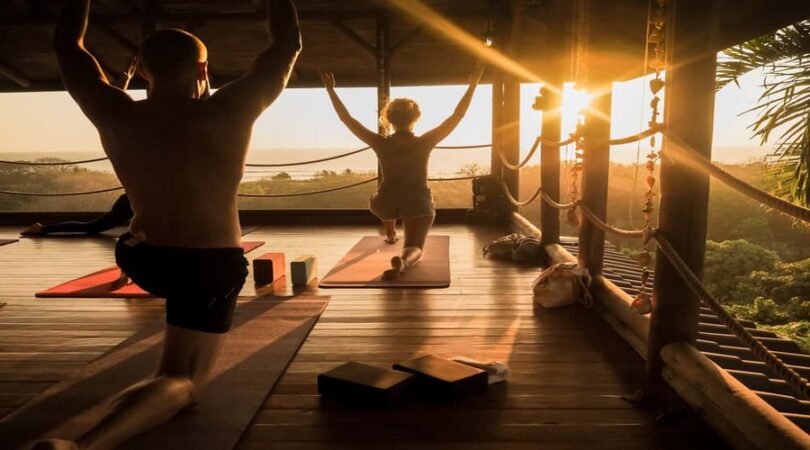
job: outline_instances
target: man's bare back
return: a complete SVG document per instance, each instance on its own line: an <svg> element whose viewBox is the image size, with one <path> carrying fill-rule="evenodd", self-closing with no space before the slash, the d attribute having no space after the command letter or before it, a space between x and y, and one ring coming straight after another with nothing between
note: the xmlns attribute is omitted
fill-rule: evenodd
<svg viewBox="0 0 810 450"><path fill-rule="evenodd" d="M236 194L243 172L245 156L249 142L252 123L229 117L214 96L207 100L194 99L152 98L131 104L100 128L104 147L128 193L135 215L130 228L134 234L153 244L180 247L238 247L241 243Z"/></svg>
<svg viewBox="0 0 810 450"><path fill-rule="evenodd" d="M187 33L192 51L199 50L199 60L178 69L170 56L158 54L173 41L141 54L140 73L148 82L149 88L147 100L135 102L122 90L110 85L94 58L79 43L86 31L90 0L66 0L67 4L60 26L61 34L68 37L56 41L57 53L67 89L100 133L103 146L130 198L135 215L130 228L137 237L157 245L200 248L238 247L240 240L236 199L253 122L276 99L286 85L301 46L297 19L290 0L270 0L274 14L269 18L273 45L260 55L245 76L227 85L208 98L207 52L202 41Z"/></svg>

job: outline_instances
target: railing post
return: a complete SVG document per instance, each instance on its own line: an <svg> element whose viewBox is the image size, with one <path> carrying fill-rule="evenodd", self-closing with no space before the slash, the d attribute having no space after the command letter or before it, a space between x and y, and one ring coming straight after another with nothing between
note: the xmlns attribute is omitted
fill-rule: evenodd
<svg viewBox="0 0 810 450"><path fill-rule="evenodd" d="M716 0L697 2L670 0L667 25L667 64L664 120L667 126L667 133L678 137L689 150L710 159L712 142L716 67L716 53L714 45L718 23L718 6ZM694 273L702 275L706 236L709 187L709 175L680 164L668 164L665 159L661 166L659 228ZM656 262L648 352L649 371L653 382L659 381L662 367L660 350L669 343L680 342L694 343L698 335L699 300L688 288L665 257L658 252ZM676 143L664 136L663 151L667 152Z"/></svg>
<svg viewBox="0 0 810 450"><path fill-rule="evenodd" d="M545 141L559 141L561 137L561 115L563 82L559 81L553 82L548 80L543 89L543 106L541 130L541 135ZM540 156L541 160L541 185L544 191L555 201L560 202L560 148L555 145L541 144ZM559 243L560 229L560 212L542 200L540 204L541 240L544 245Z"/></svg>
<svg viewBox="0 0 810 450"><path fill-rule="evenodd" d="M610 80L595 80L590 87L593 97L590 105L585 114L586 134L584 142L584 150L582 176L582 193L581 198L586 206L592 210L599 218L606 220L608 195L608 180L610 160L610 146L606 141L610 139L612 94L612 84ZM592 276L601 274L603 269L605 232L583 218L580 225L578 259L581 267L585 267Z"/></svg>

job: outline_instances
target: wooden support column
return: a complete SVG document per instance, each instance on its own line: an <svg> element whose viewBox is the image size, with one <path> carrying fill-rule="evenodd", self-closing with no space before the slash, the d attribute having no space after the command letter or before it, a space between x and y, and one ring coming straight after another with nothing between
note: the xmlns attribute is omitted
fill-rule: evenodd
<svg viewBox="0 0 810 450"><path fill-rule="evenodd" d="M710 160L713 129L716 67L716 46L718 19L718 4L716 0L697 2L670 0L667 27L667 66L664 121L667 125L667 133L678 137L687 149ZM665 162L661 165L659 228L694 273L702 275L706 237L709 188L709 175L680 164L672 165ZM698 335L699 301L686 286L665 257L659 251L656 260L648 354L649 368L653 381L660 380L662 364L660 350L668 344L675 342L694 343ZM662 151L666 152L676 143L665 137Z"/></svg>
<svg viewBox="0 0 810 450"><path fill-rule="evenodd" d="M611 82L605 79L597 80L595 76L599 74L599 67L594 67L593 83L589 87L589 91L594 96L585 114L586 133L582 175L582 200L598 217L604 220L607 212L608 190L608 179L610 159L610 147L606 142L610 137L610 120L612 99ZM605 233L582 217L580 228L578 258L581 267L586 268L592 276L601 275L603 266Z"/></svg>
<svg viewBox="0 0 810 450"><path fill-rule="evenodd" d="M520 100L521 80L513 74L505 71L500 71L499 78L501 92L497 95L501 101L500 112L500 122L496 132L498 136L498 149L505 159L512 164L518 164L520 156ZM503 1L500 6L501 10L494 20L496 39L501 42L499 46L496 40L496 46L500 47L500 51L509 58L517 59L517 46L514 37L519 35L519 27L520 21L519 8L513 6L512 1ZM502 166L499 155L493 155L493 159L497 158L501 176L513 197L519 198L519 172ZM508 202L505 206L505 211L517 211L518 208ZM495 101L496 94L492 94Z"/></svg>
<svg viewBox="0 0 810 450"><path fill-rule="evenodd" d="M492 136L491 141L492 145L491 154L491 167L490 171L491 175L498 178L502 177L503 166L498 153L502 151L501 140L502 130L504 122L503 99L503 76L497 69L492 68L493 73L492 78Z"/></svg>
<svg viewBox="0 0 810 450"><path fill-rule="evenodd" d="M543 89L544 104L545 108L542 114L541 134L545 140L556 141L561 140L561 117L563 78L552 81L548 80ZM544 191L554 200L560 202L560 146L541 144L540 154L541 162L541 185ZM560 211L554 208L542 200L540 205L541 215L541 240L543 245L559 243L560 229Z"/></svg>
<svg viewBox="0 0 810 450"><path fill-rule="evenodd" d="M378 131L381 135L388 132L384 126L381 119L385 108L389 101L390 97L391 82L390 65L390 23L388 17L383 14L377 16L376 23L376 43L377 97L378 103L377 107ZM382 170L378 161L378 186L382 181Z"/></svg>
<svg viewBox="0 0 810 450"><path fill-rule="evenodd" d="M389 19L383 15L379 15L377 19L376 35L377 85L378 111L378 119L381 118L383 110L389 101L391 85L390 64L390 28ZM385 132L380 121L378 125L380 133Z"/></svg>
<svg viewBox="0 0 810 450"><path fill-rule="evenodd" d="M520 92L521 88L520 81L517 77L507 74L503 86L503 112L504 122L502 125L501 146L501 150L506 160L513 164L518 164L520 157ZM519 170L512 170L504 167L502 170L503 178L513 197L520 199L519 184L520 174ZM518 208L511 204L506 205L509 210L516 211Z"/></svg>

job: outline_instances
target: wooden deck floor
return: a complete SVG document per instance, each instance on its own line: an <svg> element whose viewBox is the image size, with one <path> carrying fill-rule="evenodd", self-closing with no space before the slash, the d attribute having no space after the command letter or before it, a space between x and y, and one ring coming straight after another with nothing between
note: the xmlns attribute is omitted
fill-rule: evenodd
<svg viewBox="0 0 810 450"><path fill-rule="evenodd" d="M451 235L452 286L444 290L321 290L320 294L333 296L326 311L243 437L239 449L505 449L582 449L719 448L715 436L696 421L657 427L650 412L634 410L619 397L642 386L644 363L597 315L578 307L534 313L529 285L539 269L483 259L479 252L485 242L504 233L503 229L449 225L436 227L436 233ZM33 292L111 264L113 238L26 239L0 249L0 301L8 304L0 309L0 417L94 359L161 314L162 300L62 299L34 299ZM316 374L352 359L386 366L421 352L507 360L513 371L509 383L491 388L485 395L450 404L412 403L388 412L361 411L320 401L316 391ZM375 232L364 227L262 227L244 239L268 241L250 257L271 250L287 252L288 258L305 252L318 255L321 276L363 235ZM0 237L14 237L16 230L0 227ZM274 294L294 294L288 286L278 286ZM255 295L253 287L247 285L242 295ZM316 287L302 293L316 293Z"/></svg>

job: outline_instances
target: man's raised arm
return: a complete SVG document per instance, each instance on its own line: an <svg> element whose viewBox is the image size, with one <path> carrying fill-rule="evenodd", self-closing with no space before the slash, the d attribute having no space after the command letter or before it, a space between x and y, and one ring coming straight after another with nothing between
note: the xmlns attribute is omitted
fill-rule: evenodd
<svg viewBox="0 0 810 450"><path fill-rule="evenodd" d="M246 118L256 118L279 96L286 86L302 46L298 16L292 0L266 0L267 10L270 32L273 42L269 49L259 55L245 76L223 87L210 98L214 101L221 102L227 108L237 113L242 112Z"/></svg>
<svg viewBox="0 0 810 450"><path fill-rule="evenodd" d="M103 71L94 57L84 48L84 38L87 30L90 7L90 0L65 0L64 6L56 28L54 39L54 46L66 88L87 116L93 121L107 116L124 102L131 102L129 96L121 90L110 85Z"/></svg>

